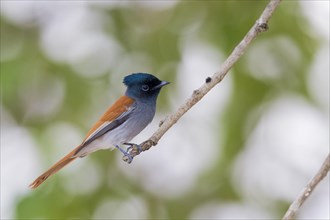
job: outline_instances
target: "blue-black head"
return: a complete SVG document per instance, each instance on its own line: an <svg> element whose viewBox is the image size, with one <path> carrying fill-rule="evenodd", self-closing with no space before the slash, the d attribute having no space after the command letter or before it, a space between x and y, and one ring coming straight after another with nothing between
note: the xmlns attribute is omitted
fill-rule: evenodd
<svg viewBox="0 0 330 220"><path fill-rule="evenodd" d="M157 97L162 87L168 84L169 84L169 82L160 80L156 77L150 74L146 73L134 73L130 75L129 75L124 78L123 83L127 86L126 95L132 98L139 100L156 100Z"/></svg>

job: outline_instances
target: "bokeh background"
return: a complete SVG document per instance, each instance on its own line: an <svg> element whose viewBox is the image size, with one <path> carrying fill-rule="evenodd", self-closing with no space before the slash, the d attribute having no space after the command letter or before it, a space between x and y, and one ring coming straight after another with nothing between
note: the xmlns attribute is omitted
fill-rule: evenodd
<svg viewBox="0 0 330 220"><path fill-rule="evenodd" d="M1 206L1 219L21 218L62 219L74 218L85 219L272 219L281 218L291 202L318 169L329 152L329 1L283 1L269 22L270 30L259 37L221 83L179 121L161 140L157 146L139 156L129 165L122 161L120 152L100 151L86 158L75 161L36 190L31 190L27 187L38 175L81 142L90 127L110 104L125 91L121 78L132 72L149 72L172 83L163 89L159 99L157 115L151 125L132 141L139 143L145 140L157 129L159 121L179 107L204 80L218 70L221 64L258 18L268 1L13 1L1 0ZM329 176L319 186L298 214L298 219L329 219Z"/></svg>

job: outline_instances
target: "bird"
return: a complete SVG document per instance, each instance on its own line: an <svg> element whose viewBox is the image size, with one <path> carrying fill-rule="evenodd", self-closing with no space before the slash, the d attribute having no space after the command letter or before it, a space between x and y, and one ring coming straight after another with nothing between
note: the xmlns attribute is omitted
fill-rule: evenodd
<svg viewBox="0 0 330 220"><path fill-rule="evenodd" d="M116 148L129 158L129 164L133 159L128 150L125 151L122 147L124 145L137 146L138 150L142 150L138 144L127 143L137 135L151 122L154 117L156 109L156 101L162 87L170 83L169 82L160 80L152 74L146 73L133 73L124 77L123 82L127 88L125 94L118 99L114 103L100 118L92 127L87 134L80 145L75 148L32 182L29 186L30 188L34 189L40 186L44 181L70 163L76 159L84 157L96 151L104 149L108 149L112 150Z"/></svg>

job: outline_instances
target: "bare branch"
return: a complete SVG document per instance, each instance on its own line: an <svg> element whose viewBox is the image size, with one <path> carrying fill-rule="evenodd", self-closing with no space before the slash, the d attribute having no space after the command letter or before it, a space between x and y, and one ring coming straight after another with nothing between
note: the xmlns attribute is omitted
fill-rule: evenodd
<svg viewBox="0 0 330 220"><path fill-rule="evenodd" d="M140 144L142 151L145 151L156 145L160 139L181 117L193 106L199 101L216 85L221 81L232 67L239 59L243 55L247 48L251 43L259 34L268 30L268 22L270 18L279 4L280 4L281 0L271 0L259 18L254 25L245 36L242 41L238 44L230 55L225 61L218 72L214 73L213 77L208 77L203 85L199 88L193 91L193 93L190 98L187 99L186 102L179 107L176 112L167 117L162 121L158 130L147 140ZM140 153L137 146L131 148L129 152L132 157L136 157ZM127 156L123 156L123 160L129 163L130 161Z"/></svg>
<svg viewBox="0 0 330 220"><path fill-rule="evenodd" d="M316 174L309 182L296 199L292 203L282 219L283 220L289 220L294 219L296 215L300 208L303 204L310 196L313 191L316 187L326 176L329 171L330 167L330 160L329 155L328 155L318 172Z"/></svg>

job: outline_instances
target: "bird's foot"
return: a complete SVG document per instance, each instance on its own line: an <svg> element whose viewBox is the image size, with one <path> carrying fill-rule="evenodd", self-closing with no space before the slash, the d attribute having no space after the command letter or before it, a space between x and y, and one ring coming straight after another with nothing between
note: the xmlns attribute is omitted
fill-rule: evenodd
<svg viewBox="0 0 330 220"><path fill-rule="evenodd" d="M142 152L143 150L141 146L137 144L133 143L124 143L122 144L127 145L129 146L126 151L128 153L134 151L134 150L138 152L138 154Z"/></svg>
<svg viewBox="0 0 330 220"><path fill-rule="evenodd" d="M129 150L126 151L122 149L119 145L116 145L115 147L122 152L127 159L127 162L130 164L132 162L133 158L131 155L128 151Z"/></svg>

